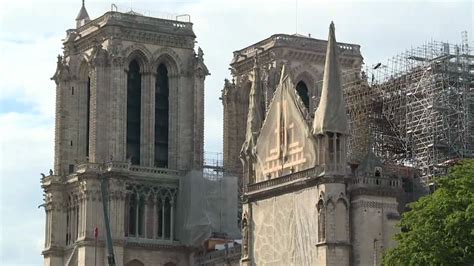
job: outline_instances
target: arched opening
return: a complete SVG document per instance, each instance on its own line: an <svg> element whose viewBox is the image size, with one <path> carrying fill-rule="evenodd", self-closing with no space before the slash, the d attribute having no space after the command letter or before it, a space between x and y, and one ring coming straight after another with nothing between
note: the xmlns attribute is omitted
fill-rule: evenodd
<svg viewBox="0 0 474 266"><path fill-rule="evenodd" d="M129 196L128 205L128 228L127 233L128 231L128 236L132 236L136 235L136 221L137 215L136 217L137 211L137 202L136 195L133 194Z"/></svg>
<svg viewBox="0 0 474 266"><path fill-rule="evenodd" d="M126 157L130 160L132 164L140 164L140 130L141 122L140 124L141 114L141 78L140 67L137 61L133 60L129 65L129 70L127 76L127 117L126 140Z"/></svg>
<svg viewBox="0 0 474 266"><path fill-rule="evenodd" d="M325 229L326 220L325 209L323 200L319 200L319 201L317 205L318 215L318 242L322 242L325 241L326 237L326 227Z"/></svg>
<svg viewBox="0 0 474 266"><path fill-rule="evenodd" d="M145 231L144 229L146 224L145 222L145 218L146 204L145 197L141 196L140 199L138 207L138 236L143 237L145 237Z"/></svg>
<svg viewBox="0 0 474 266"><path fill-rule="evenodd" d="M155 139L154 137L155 145L155 155L154 162L155 166L159 167L168 168L168 142L169 120L169 83L168 70L164 64L160 64L157 69L157 74L155 86Z"/></svg>
<svg viewBox="0 0 474 266"><path fill-rule="evenodd" d="M87 62L83 60L80 65L79 71L78 80L76 87L72 87L72 94L77 96L77 102L80 106L79 111L79 119L78 128L79 138L77 143L81 146L78 147L78 155L85 158L89 157L90 124L91 98L91 85L90 70ZM70 169L70 172L74 171L74 169Z"/></svg>
<svg viewBox="0 0 474 266"><path fill-rule="evenodd" d="M163 239L171 239L171 202L169 198L161 198L161 199L157 208L157 237ZM174 239L174 234L173 237Z"/></svg>
<svg viewBox="0 0 474 266"><path fill-rule="evenodd" d="M71 230L71 214L69 205L71 204L71 199L69 195L68 201L68 205L66 213L66 245L68 245L70 244L71 236L70 232Z"/></svg>
<svg viewBox="0 0 474 266"><path fill-rule="evenodd" d="M145 197L141 196L138 194L130 194L127 199L126 205L128 208L128 216L127 214L128 221L125 223L128 227L126 231L126 236L144 237L145 235L144 231L145 223L145 218L146 202Z"/></svg>
<svg viewBox="0 0 474 266"><path fill-rule="evenodd" d="M308 88L304 81L300 81L297 83L296 90L299 96L303 102L306 108L309 110L309 99Z"/></svg>
<svg viewBox="0 0 474 266"><path fill-rule="evenodd" d="M126 266L145 266L143 265L145 264L140 261L136 259L135 259L131 261L130 260L127 264L126 262Z"/></svg>
<svg viewBox="0 0 474 266"><path fill-rule="evenodd" d="M167 239L171 239L171 219L170 221L171 213L171 204L169 199L168 198L165 202L165 219L164 221L165 225L164 238Z"/></svg>

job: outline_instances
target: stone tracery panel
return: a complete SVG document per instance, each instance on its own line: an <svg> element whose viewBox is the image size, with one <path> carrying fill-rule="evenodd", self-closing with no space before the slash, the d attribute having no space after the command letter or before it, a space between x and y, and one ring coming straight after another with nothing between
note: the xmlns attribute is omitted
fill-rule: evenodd
<svg viewBox="0 0 474 266"><path fill-rule="evenodd" d="M130 183L126 185L125 220L125 236L130 237L172 241L175 240L174 228L175 218L175 210L177 195L177 187L147 185L147 184Z"/></svg>

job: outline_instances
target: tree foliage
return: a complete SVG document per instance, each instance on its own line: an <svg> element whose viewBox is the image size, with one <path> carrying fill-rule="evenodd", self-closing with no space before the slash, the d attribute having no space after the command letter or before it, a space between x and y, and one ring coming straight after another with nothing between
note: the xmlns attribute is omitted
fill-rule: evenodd
<svg viewBox="0 0 474 266"><path fill-rule="evenodd" d="M394 236L397 241L397 247L386 252L383 259L383 265L474 265L474 160L465 160L453 167L448 175L435 180L437 188L434 193L424 197L409 205L411 210L403 214L399 226L402 231Z"/></svg>

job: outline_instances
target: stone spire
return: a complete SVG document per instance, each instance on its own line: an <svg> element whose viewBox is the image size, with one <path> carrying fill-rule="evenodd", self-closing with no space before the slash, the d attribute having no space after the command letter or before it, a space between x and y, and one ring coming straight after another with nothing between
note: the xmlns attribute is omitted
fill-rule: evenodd
<svg viewBox="0 0 474 266"><path fill-rule="evenodd" d="M77 17L76 18L76 28L78 28L86 24L86 23L90 21L90 18L85 7L85 2L86 1L82 0L82 6Z"/></svg>
<svg viewBox="0 0 474 266"><path fill-rule="evenodd" d="M246 134L245 141L242 147L241 155L248 156L252 154L252 150L256 143L260 129L262 124L263 116L263 112L261 104L262 102L262 90L260 86L260 77L257 59L256 56L255 60L253 72L254 72L254 79L249 96L249 108L247 120Z"/></svg>
<svg viewBox="0 0 474 266"><path fill-rule="evenodd" d="M340 68L338 60L338 49L335 36L335 30L334 23L331 21L329 32L325 65L324 71L322 91L319 106L315 113L313 124L313 134L317 135L327 133L325 132L339 133L347 135L348 133L348 123L345 104L341 82L341 77Z"/></svg>

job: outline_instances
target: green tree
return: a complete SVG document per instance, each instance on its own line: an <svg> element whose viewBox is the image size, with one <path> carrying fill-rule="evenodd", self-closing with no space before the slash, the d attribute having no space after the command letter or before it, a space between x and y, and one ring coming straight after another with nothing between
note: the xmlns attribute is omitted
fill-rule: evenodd
<svg viewBox="0 0 474 266"><path fill-rule="evenodd" d="M474 265L474 160L463 160L459 165L454 166L448 175L435 180L437 188L434 193L421 198L410 205L411 210L403 214L398 226L402 231L394 236L397 241L397 247L387 251L383 258L383 265Z"/></svg>

